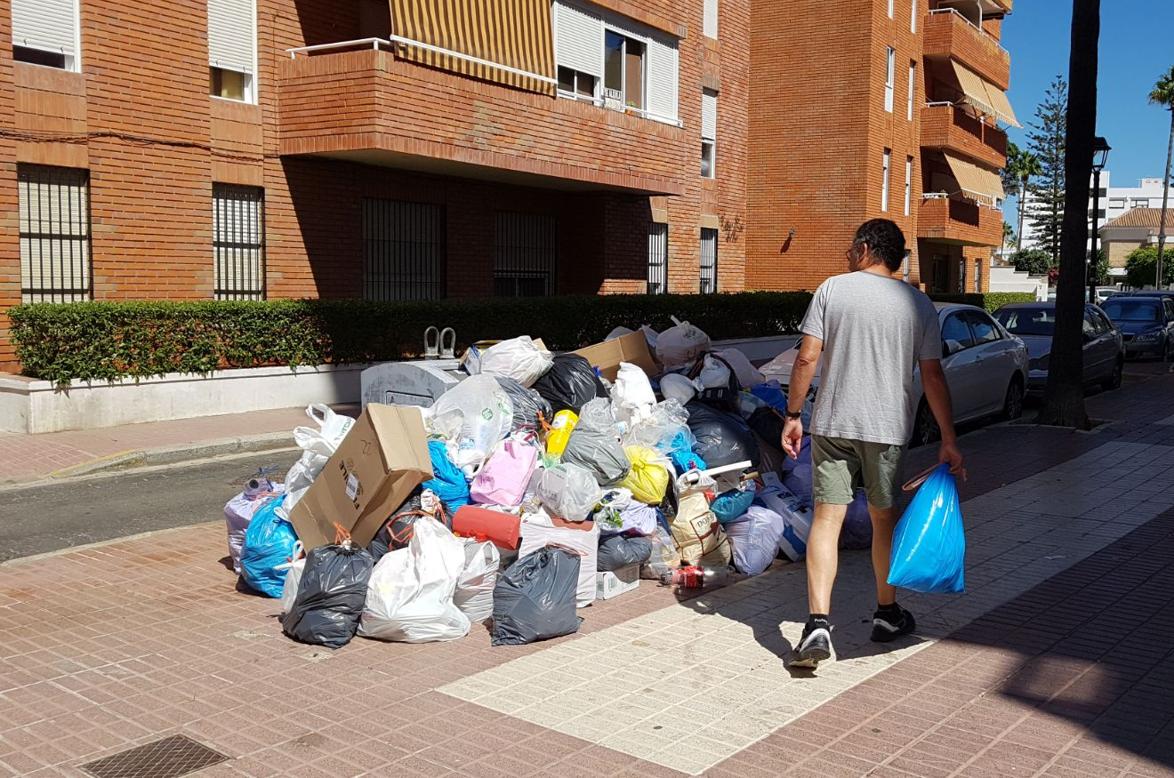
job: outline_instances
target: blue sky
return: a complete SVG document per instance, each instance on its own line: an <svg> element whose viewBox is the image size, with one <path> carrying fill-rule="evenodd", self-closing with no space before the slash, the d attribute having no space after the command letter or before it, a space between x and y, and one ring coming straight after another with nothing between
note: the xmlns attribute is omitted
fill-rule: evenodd
<svg viewBox="0 0 1174 778"><path fill-rule="evenodd" d="M1113 186L1135 186L1141 177L1162 177L1170 122L1170 112L1148 103L1146 97L1160 74L1174 65L1174 47L1168 34L1174 29L1174 3L1169 0L1102 0L1098 87L1098 134L1105 136L1112 148L1108 166ZM1015 0L1014 11L1004 22L1003 44L1011 53L1011 82L1009 96L1024 129L1010 128L1009 138L1021 146L1026 144L1026 128L1053 77L1061 73L1067 78L1072 0Z"/></svg>

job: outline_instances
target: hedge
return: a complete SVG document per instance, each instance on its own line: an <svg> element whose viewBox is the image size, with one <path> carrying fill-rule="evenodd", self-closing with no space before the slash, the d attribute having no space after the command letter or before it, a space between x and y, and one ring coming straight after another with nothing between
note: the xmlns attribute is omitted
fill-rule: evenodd
<svg viewBox="0 0 1174 778"><path fill-rule="evenodd" d="M218 369L280 365L296 366L384 361L418 356L422 347L423 331L430 325L455 328L460 349L475 340L509 338L523 333L542 338L551 349L568 350L598 342L619 325L634 328L645 323L660 331L672 325L671 316L692 322L716 339L795 333L812 295L807 292L751 292L714 295L623 295L404 302L380 302L357 300L304 300L165 302L102 302L22 305L11 309L12 335L24 374L66 386L71 380L96 381L157 376L172 372L206 374ZM968 295L958 301L995 308L1016 295Z"/></svg>
<svg viewBox="0 0 1174 778"><path fill-rule="evenodd" d="M981 307L992 313L1007 304L1023 302L1036 302L1035 293L1025 292L991 292L982 294L977 293L955 294L934 294L930 296L937 302L950 303L960 303Z"/></svg>

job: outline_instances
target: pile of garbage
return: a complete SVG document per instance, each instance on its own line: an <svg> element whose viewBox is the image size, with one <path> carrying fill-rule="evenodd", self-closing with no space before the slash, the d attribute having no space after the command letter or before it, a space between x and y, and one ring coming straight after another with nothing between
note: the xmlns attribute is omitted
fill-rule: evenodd
<svg viewBox="0 0 1174 778"><path fill-rule="evenodd" d="M604 343L558 356L530 337L513 338L464 354L465 377L427 408L370 403L356 420L315 404L306 410L313 423L293 431L303 452L280 483L257 475L224 507L233 567L251 589L282 601L282 630L294 640L339 648L355 636L410 643L459 639L477 622L490 625L493 646L525 644L578 631L580 608L636 590L643 578L687 590L715 586L766 571L777 559L802 560L812 517L810 446L806 440L796 461L785 458L779 447L787 394L777 381L768 381L740 350L713 350L708 335L684 321L663 332L617 330ZM868 545L871 528L863 498L851 508L842 541L849 546Z"/></svg>

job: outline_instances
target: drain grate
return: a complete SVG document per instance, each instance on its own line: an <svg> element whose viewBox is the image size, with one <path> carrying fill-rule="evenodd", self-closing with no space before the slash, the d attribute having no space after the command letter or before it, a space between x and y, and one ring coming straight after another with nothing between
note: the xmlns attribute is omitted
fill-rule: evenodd
<svg viewBox="0 0 1174 778"><path fill-rule="evenodd" d="M97 778L176 778L218 763L228 761L228 757L184 735L175 735L83 765L82 769Z"/></svg>

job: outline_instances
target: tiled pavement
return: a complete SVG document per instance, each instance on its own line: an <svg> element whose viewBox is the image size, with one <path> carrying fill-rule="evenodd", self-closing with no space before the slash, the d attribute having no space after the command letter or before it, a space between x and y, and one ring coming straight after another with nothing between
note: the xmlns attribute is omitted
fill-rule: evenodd
<svg viewBox="0 0 1174 778"><path fill-rule="evenodd" d="M180 731L234 758L199 775L531 775L680 775L671 766L723 776L965 774L1172 775L1174 607L1172 601L1174 425L1151 423L1170 417L1174 379L1165 377L1089 401L1094 415L1119 422L1096 435L1004 426L967 437L973 479L962 488L970 537L967 596L905 598L923 617L919 639L880 654L862 640L870 603L866 555L846 554L835 601L841 659L812 677L792 677L781 665L803 610L800 566L778 565L773 573L684 603L646 581L637 592L590 608L580 635L536 646L492 649L483 628L456 643L409 646L357 640L337 653L292 643L280 635L274 602L236 593L232 575L214 562L224 555L222 528L212 524L0 566L0 775L78 775L77 765ZM496 678L512 682L486 694Z"/></svg>

